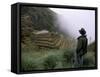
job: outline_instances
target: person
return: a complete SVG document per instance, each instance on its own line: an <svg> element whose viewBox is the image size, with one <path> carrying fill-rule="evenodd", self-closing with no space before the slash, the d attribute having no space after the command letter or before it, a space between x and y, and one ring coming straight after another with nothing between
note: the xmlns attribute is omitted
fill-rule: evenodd
<svg viewBox="0 0 100 77"><path fill-rule="evenodd" d="M79 33L82 35L77 38L78 42L77 42L76 55L76 67L82 67L83 65L83 57L87 52L87 48L88 40L86 36L86 32L84 28L81 28L79 31Z"/></svg>

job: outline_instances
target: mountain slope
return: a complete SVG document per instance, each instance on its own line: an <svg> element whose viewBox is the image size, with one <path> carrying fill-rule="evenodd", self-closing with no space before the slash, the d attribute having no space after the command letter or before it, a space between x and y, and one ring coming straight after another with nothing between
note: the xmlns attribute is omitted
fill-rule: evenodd
<svg viewBox="0 0 100 77"><path fill-rule="evenodd" d="M23 6L21 9L21 33L22 41L21 42L25 43L26 38L31 38L32 32L43 30L46 30L50 32L56 32L55 23L54 25L55 17L55 13L48 8L34 7L27 7Z"/></svg>

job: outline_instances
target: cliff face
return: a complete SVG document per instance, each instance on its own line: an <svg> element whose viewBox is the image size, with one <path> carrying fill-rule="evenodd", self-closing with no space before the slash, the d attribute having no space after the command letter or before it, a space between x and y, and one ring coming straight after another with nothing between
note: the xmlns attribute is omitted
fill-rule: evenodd
<svg viewBox="0 0 100 77"><path fill-rule="evenodd" d="M60 36L60 34L53 33L47 32L49 33L45 33L41 34L43 33L39 34L34 34L34 38L35 36L34 40L35 44L40 48L44 48L45 46L45 48L56 49L61 49L70 47L70 46L66 39L62 36Z"/></svg>
<svg viewBox="0 0 100 77"><path fill-rule="evenodd" d="M32 32L43 30L46 30L50 32L56 32L55 25L54 27L55 23L54 25L55 16L54 15L55 13L48 8L34 7L25 7L25 6L21 8L21 30L22 42L25 42L25 40L27 37L31 38Z"/></svg>
<svg viewBox="0 0 100 77"><path fill-rule="evenodd" d="M70 38L69 41L66 37L65 39L63 33L59 31L55 23L57 14L48 8L34 7L25 7L25 6L21 8L21 43L25 45L30 44L31 46L34 42L34 45L36 45L40 47L55 48L63 48L70 47L73 45L68 43L71 43ZM50 35L48 38L47 36L50 34ZM36 36L39 38L34 37ZM37 34L41 33L40 34L40 35ZM51 41L49 40L52 39Z"/></svg>
<svg viewBox="0 0 100 77"><path fill-rule="evenodd" d="M55 16L54 14L56 14L48 8L34 7L22 7L21 12L21 16L25 18L23 19L27 20L23 23L21 24L24 25L28 23L29 24L30 23L33 27L33 29L37 30L41 30L45 29L49 31L55 31L54 22L55 18L54 20Z"/></svg>

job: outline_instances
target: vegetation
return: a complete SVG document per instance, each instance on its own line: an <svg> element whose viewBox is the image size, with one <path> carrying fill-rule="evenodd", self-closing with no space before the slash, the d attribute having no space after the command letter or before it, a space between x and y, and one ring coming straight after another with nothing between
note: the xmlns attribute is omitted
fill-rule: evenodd
<svg viewBox="0 0 100 77"><path fill-rule="evenodd" d="M91 67L95 66L95 53L93 52L89 52L84 56L83 65L84 63L84 67Z"/></svg>
<svg viewBox="0 0 100 77"><path fill-rule="evenodd" d="M56 32L54 21L55 21L55 16L54 15L55 13L48 8L34 7L29 7L23 6L21 9L21 31L22 35L21 33L22 38L22 42L25 43L26 38L28 38L32 39L34 37L31 37L32 33L33 32L43 30L47 30L51 32L51 31Z"/></svg>
<svg viewBox="0 0 100 77"><path fill-rule="evenodd" d="M65 68L67 64L67 69L69 66L70 68L74 66L75 53L75 51L71 49L68 49L64 51L62 57L63 55L63 66L65 66Z"/></svg>
<svg viewBox="0 0 100 77"><path fill-rule="evenodd" d="M91 43L88 47L88 51L94 51L95 53L95 42Z"/></svg>
<svg viewBox="0 0 100 77"><path fill-rule="evenodd" d="M21 9L21 63L22 68L21 68L23 71L28 70L37 70L54 69L71 68L75 67L74 66L74 59L75 49L76 45L74 41L76 40L70 40L72 39L67 36L66 35L66 39L62 34L59 34L59 32L55 26L54 20L55 22L55 17L56 13L55 13L48 8L34 7L27 7L23 6ZM90 67L95 65L95 55L93 51L95 51L95 43L92 43L92 44L88 46L88 52L84 57L84 67ZM41 31L44 30L48 31L47 33L41 34L36 34L40 31ZM89 52L90 51L92 52Z"/></svg>
<svg viewBox="0 0 100 77"><path fill-rule="evenodd" d="M31 47L24 47L26 48L22 48L22 57L21 55L22 59L22 69L25 70L42 70L51 69L55 69L70 68L75 68L74 65L74 58L75 60L74 53L75 53L74 49L58 49L60 50L56 49L44 49L38 50L34 49ZM93 67L95 64L95 57L94 52L88 52L84 57L84 63L83 67Z"/></svg>
<svg viewBox="0 0 100 77"><path fill-rule="evenodd" d="M54 69L57 64L56 60L57 60L56 56L51 55L46 58L45 59L43 64L45 69Z"/></svg>

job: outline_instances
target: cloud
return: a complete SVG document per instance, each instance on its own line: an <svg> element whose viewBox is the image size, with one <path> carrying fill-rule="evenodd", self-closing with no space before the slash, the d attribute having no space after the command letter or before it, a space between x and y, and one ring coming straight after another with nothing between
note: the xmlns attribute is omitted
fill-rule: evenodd
<svg viewBox="0 0 100 77"><path fill-rule="evenodd" d="M75 38L75 39L80 35L78 31L80 30L78 29L84 28L85 28L85 29L87 33L87 37L89 41L90 44L91 42L95 41L95 11L91 10L86 10L72 9L67 9L53 8L49 8L52 10L57 13L57 23L59 23L60 29L64 31L63 32L67 33L68 32L71 36Z"/></svg>

